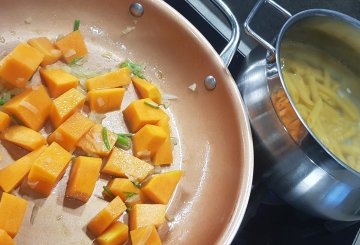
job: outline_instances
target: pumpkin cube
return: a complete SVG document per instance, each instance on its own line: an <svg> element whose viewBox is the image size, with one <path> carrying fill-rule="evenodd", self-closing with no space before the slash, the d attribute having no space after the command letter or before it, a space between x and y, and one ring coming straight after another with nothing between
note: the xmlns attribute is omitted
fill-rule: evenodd
<svg viewBox="0 0 360 245"><path fill-rule="evenodd" d="M55 142L53 142L50 146L46 148L34 162L30 170L28 177L28 183L29 187L42 194L45 196L48 196L53 188L57 183L63 176L72 156L72 155Z"/></svg>
<svg viewBox="0 0 360 245"><path fill-rule="evenodd" d="M40 69L40 74L47 86L51 97L55 98L61 95L72 88L76 88L78 86L79 80L78 78L68 73L61 69Z"/></svg>
<svg viewBox="0 0 360 245"><path fill-rule="evenodd" d="M119 110L122 102L125 91L125 89L123 88L113 88L111 89L93 90L89 91L87 96L88 96L89 105L91 110L100 113L104 113L116 110Z"/></svg>
<svg viewBox="0 0 360 245"><path fill-rule="evenodd" d="M2 132L10 125L11 121L11 119L9 115L1 111L0 112L0 132Z"/></svg>
<svg viewBox="0 0 360 245"><path fill-rule="evenodd" d="M101 172L107 174L118 177L127 177L131 176L139 181L143 180L153 171L154 167L146 162L135 157L125 151L122 150L115 147L112 151L106 163Z"/></svg>
<svg viewBox="0 0 360 245"><path fill-rule="evenodd" d="M168 172L152 176L152 177L141 189L146 195L149 199L155 203L164 204L168 204L169 201L179 181L183 174L183 171L179 170L175 170L175 171Z"/></svg>
<svg viewBox="0 0 360 245"><path fill-rule="evenodd" d="M71 116L52 133L48 138L48 143L56 142L66 149L68 151L73 151L75 148L77 143L83 135L87 133L94 124L94 122L78 112L76 112Z"/></svg>
<svg viewBox="0 0 360 245"><path fill-rule="evenodd" d="M76 111L80 111L83 106L85 102L86 97L80 92L76 89L72 88L60 96L53 100L53 102L50 111L50 119L54 127L56 128L71 116Z"/></svg>
<svg viewBox="0 0 360 245"><path fill-rule="evenodd" d="M158 149L162 144L168 137L166 133L161 127L153 125L146 125L140 129L132 138L133 148L133 152L136 157L142 158L152 156L156 153Z"/></svg>
<svg viewBox="0 0 360 245"><path fill-rule="evenodd" d="M155 125L160 127L164 129L164 131L168 134L166 135L170 136L170 129L169 122L168 118L164 118L166 117L163 118L156 123Z"/></svg>
<svg viewBox="0 0 360 245"><path fill-rule="evenodd" d="M19 186L20 183L29 172L32 166L35 161L46 148L46 146L41 146L40 148L31 152L14 162L4 168L0 170L0 187L6 192L10 192L14 189Z"/></svg>
<svg viewBox="0 0 360 245"><path fill-rule="evenodd" d="M26 127L18 125L15 125L8 128L1 134L1 138L21 147L27 150L32 151L39 148L47 143L45 138L38 132Z"/></svg>
<svg viewBox="0 0 360 245"><path fill-rule="evenodd" d="M96 239L99 245L120 245L125 243L128 239L128 226L118 221L115 221L103 234Z"/></svg>
<svg viewBox="0 0 360 245"><path fill-rule="evenodd" d="M78 58L82 58L88 54L88 51L82 35L80 31L78 30L70 33L55 43L55 46L61 51L63 55L63 58L67 64L74 60Z"/></svg>
<svg viewBox="0 0 360 245"><path fill-rule="evenodd" d="M24 87L28 81L35 72L38 67L43 60L44 56L41 52L36 49L25 43L20 43L17 47L6 56L0 63L0 80L4 81L9 85L20 88Z"/></svg>
<svg viewBox="0 0 360 245"><path fill-rule="evenodd" d="M45 88L41 85L35 89L27 89L20 94L14 97L6 103L5 103L3 107L4 111L20 120L24 125L38 132L44 125L48 117L51 105L52 102L47 93Z"/></svg>
<svg viewBox="0 0 360 245"><path fill-rule="evenodd" d="M66 197L73 198L85 202L90 198L93 192L96 182L98 178L102 163L101 158L87 157L83 156L79 156L73 163L66 192Z"/></svg>
<svg viewBox="0 0 360 245"><path fill-rule="evenodd" d="M5 245L15 245L15 243L13 239L7 234L7 232L1 229L0 230L0 244Z"/></svg>
<svg viewBox="0 0 360 245"><path fill-rule="evenodd" d="M86 153L94 155L94 154L99 156L104 157L109 155L117 140L117 135L111 131L107 130L107 136L110 147L110 150L106 148L103 138L102 133L103 126L99 124L97 124L94 126L83 136L82 137L77 144L77 147L81 148Z"/></svg>
<svg viewBox="0 0 360 245"><path fill-rule="evenodd" d="M103 209L91 220L87 226L87 229L97 236L101 235L116 219L118 219L121 214L126 210L126 206L122 200L118 197L116 197Z"/></svg>
<svg viewBox="0 0 360 245"><path fill-rule="evenodd" d="M126 67L125 68L121 68L115 71L109 72L92 78L88 79L85 83L87 90L103 89L110 88L115 88L127 85L131 83L131 73L130 68Z"/></svg>
<svg viewBox="0 0 360 245"><path fill-rule="evenodd" d="M23 220L28 203L25 199L3 192L0 203L0 229L6 231L12 238L15 237L19 230Z"/></svg>
<svg viewBox="0 0 360 245"><path fill-rule="evenodd" d="M155 85L148 81L144 79L134 76L132 79L133 84L137 92L141 98L149 98L155 102L159 104L163 103L162 102L161 95L159 89Z"/></svg>
<svg viewBox="0 0 360 245"><path fill-rule="evenodd" d="M165 222L166 209L166 205L158 204L135 204L131 209L129 217L129 222L130 230L134 230L143 227L151 225L155 225L157 227Z"/></svg>
<svg viewBox="0 0 360 245"><path fill-rule="evenodd" d="M166 118L166 120L169 120L169 116L160 108L153 108L146 103L154 103L152 100L147 98L147 99L136 100L130 103L130 104L123 112L124 118L130 132L137 132L141 128L147 124L151 124L153 125L159 122L161 119Z"/></svg>
<svg viewBox="0 0 360 245"><path fill-rule="evenodd" d="M61 51L55 47L55 46L48 38L44 37L38 37L40 38L35 38L28 40L28 44L39 51L44 55L43 61L41 62L41 66L44 66L49 65L54 63L60 59L62 55Z"/></svg>
<svg viewBox="0 0 360 245"><path fill-rule="evenodd" d="M147 199L143 192L137 187L128 179L122 178L115 178L109 182L107 186L110 191L115 195L118 196L125 202L130 198L135 195L139 195L139 200L133 202L127 203L127 204L131 206L138 203L144 203Z"/></svg>
<svg viewBox="0 0 360 245"><path fill-rule="evenodd" d="M131 241L132 241L132 245L162 245L162 243L157 231L154 225L149 225L151 226L147 226L143 227L130 231Z"/></svg>
<svg viewBox="0 0 360 245"><path fill-rule="evenodd" d="M173 162L173 158L172 151L173 150L172 143L169 137L167 137L165 141L161 144L157 150L153 155L151 158L151 161L155 166L160 165L167 165L172 163Z"/></svg>

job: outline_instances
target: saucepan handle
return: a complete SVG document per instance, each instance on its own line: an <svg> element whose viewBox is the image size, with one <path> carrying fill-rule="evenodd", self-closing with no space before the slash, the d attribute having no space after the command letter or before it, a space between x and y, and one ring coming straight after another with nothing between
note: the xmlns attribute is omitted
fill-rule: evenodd
<svg viewBox="0 0 360 245"><path fill-rule="evenodd" d="M274 58L274 56L276 51L274 46L264 39L258 34L250 27L250 24L252 20L261 6L266 3L273 7L275 9L279 11L284 17L289 18L293 15L281 6L272 0L259 0L251 11L246 20L244 24L245 32L259 43L269 51Z"/></svg>
<svg viewBox="0 0 360 245"><path fill-rule="evenodd" d="M228 20L231 25L232 33L229 42L220 54L220 56L226 66L230 66L229 65L239 45L240 41L240 27L236 18L228 6L221 0L211 0L212 3L226 16Z"/></svg>

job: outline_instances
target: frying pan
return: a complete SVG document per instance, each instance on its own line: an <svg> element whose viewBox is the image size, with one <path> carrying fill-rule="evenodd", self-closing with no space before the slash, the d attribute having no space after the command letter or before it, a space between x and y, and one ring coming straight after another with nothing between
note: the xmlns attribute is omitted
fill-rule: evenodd
<svg viewBox="0 0 360 245"><path fill-rule="evenodd" d="M165 3L161 1L149 0L138 1L145 9L143 16L137 18L129 14L129 7L133 1L125 0L118 1L114 0L100 1L90 0L54 1L0 0L1 11L0 34L6 42L0 43L0 49L2 57L19 43L33 37L44 36L51 38L71 32L74 19L80 19L82 32L89 50L89 57L86 66L95 70L101 68L112 68L127 58L145 66L145 76L159 86L164 93L176 95L179 99L172 101L168 112L171 118L172 135L178 138L179 142L174 148L174 164L166 169L183 169L185 173L166 212L174 218L159 228L159 234L165 244L229 244L236 233L245 212L251 188L253 165L253 153L251 133L243 102L231 75L219 56L203 36L187 20ZM91 244L93 237L86 233L85 226L107 203L100 198L102 187L108 180L107 176L100 176L92 197L86 204L78 203L64 198L69 169L48 198L43 198L30 191L24 181L16 193L30 201L22 226L16 238L17 244ZM120 112L113 112L106 115L103 125L116 132L125 132L126 128ZM4 167L19 156L16 148L8 155L10 148L1 148L3 157L0 167ZM204 78L211 75L217 80L217 87L211 91L207 90L203 84ZM120 109L124 108L137 96L130 85ZM196 91L192 91L187 87L194 83L198 84ZM47 134L51 129L47 126L40 132ZM127 216L123 215L120 220L126 221ZM104 53L112 55L104 59Z"/></svg>

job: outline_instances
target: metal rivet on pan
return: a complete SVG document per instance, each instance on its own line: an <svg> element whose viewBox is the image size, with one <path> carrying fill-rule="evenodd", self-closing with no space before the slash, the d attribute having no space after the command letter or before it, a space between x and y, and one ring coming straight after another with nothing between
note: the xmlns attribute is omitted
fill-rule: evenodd
<svg viewBox="0 0 360 245"><path fill-rule="evenodd" d="M133 15L135 17L141 17L144 13L144 7L139 3L134 2L134 3L131 4L129 10L132 16Z"/></svg>
<svg viewBox="0 0 360 245"><path fill-rule="evenodd" d="M217 81L216 80L213 76L210 75L208 76L204 79L204 83L207 90L214 90L216 86Z"/></svg>

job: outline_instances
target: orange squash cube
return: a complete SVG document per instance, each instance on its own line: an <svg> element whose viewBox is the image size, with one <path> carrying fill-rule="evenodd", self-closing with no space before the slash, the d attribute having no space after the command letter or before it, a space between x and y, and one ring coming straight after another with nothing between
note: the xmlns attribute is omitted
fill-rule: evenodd
<svg viewBox="0 0 360 245"><path fill-rule="evenodd" d="M89 105L91 110L100 113L104 113L116 110L119 110L122 102L125 91L125 89L123 88L111 88L113 89L92 90L88 92L88 99Z"/></svg>
<svg viewBox="0 0 360 245"><path fill-rule="evenodd" d="M183 171L179 170L175 170L175 171L168 172L152 176L152 177L145 185L141 187L141 189L146 195L149 199L155 203L164 204L168 204L169 201L179 181L183 174Z"/></svg>
<svg viewBox="0 0 360 245"><path fill-rule="evenodd" d="M96 239L99 245L120 245L125 243L128 239L128 226L118 221L115 221L103 234Z"/></svg>
<svg viewBox="0 0 360 245"><path fill-rule="evenodd" d="M130 231L131 241L132 241L132 245L162 245L162 243L157 231L154 225L149 225L151 226L147 226L143 227Z"/></svg>
<svg viewBox="0 0 360 245"><path fill-rule="evenodd" d="M52 102L47 93L45 88L41 85L35 89L27 89L20 94L14 97L6 103L5 103L3 107L4 111L20 120L24 125L38 132L44 125L48 117L51 105Z"/></svg>
<svg viewBox="0 0 360 245"><path fill-rule="evenodd" d="M146 162L141 160L122 150L115 147L112 151L106 163L101 172L107 174L118 177L127 177L131 176L139 181L143 180L153 171L154 167Z"/></svg>
<svg viewBox="0 0 360 245"><path fill-rule="evenodd" d="M0 112L0 132L2 132L10 125L11 121L11 119L9 115L1 111Z"/></svg>
<svg viewBox="0 0 360 245"><path fill-rule="evenodd" d="M80 31L78 30L70 33L55 43L55 46L61 51L63 55L63 59L64 59L66 63L69 63L75 59L80 58L82 58L88 54L88 51L82 35Z"/></svg>
<svg viewBox="0 0 360 245"><path fill-rule="evenodd" d="M129 193L130 194L134 194L139 195L140 200L135 202L129 203L127 204L131 206L138 203L144 203L147 199L143 192L137 187L128 179L122 178L115 178L109 182L107 186L110 191L115 195L120 197L125 203L128 198Z"/></svg>
<svg viewBox="0 0 360 245"><path fill-rule="evenodd" d="M96 155L103 157L107 156L109 155L117 140L117 135L109 130L107 130L107 136L110 147L110 150L106 148L103 138L102 133L103 126L99 124L97 124L94 126L83 136L82 137L77 144L77 147L81 148L83 151L89 154Z"/></svg>
<svg viewBox="0 0 360 245"><path fill-rule="evenodd" d="M8 128L1 134L1 138L21 147L27 150L32 151L39 148L47 143L45 138L38 132L26 127L18 125L15 125Z"/></svg>
<svg viewBox="0 0 360 245"><path fill-rule="evenodd" d="M44 37L38 37L40 38L35 38L28 40L28 44L39 51L44 55L43 61L41 62L41 66L44 66L49 65L54 63L60 59L62 55L61 51L55 47L55 46L48 38Z"/></svg>
<svg viewBox="0 0 360 245"><path fill-rule="evenodd" d="M136 100L130 103L130 104L123 112L124 118L130 132L137 132L141 128L147 124L151 124L153 125L159 122L161 119L166 118L166 120L169 120L169 116L160 108L154 108L146 104L145 102L149 103L153 103L152 99L146 99Z"/></svg>
<svg viewBox="0 0 360 245"><path fill-rule="evenodd" d="M168 134L166 135L170 136L170 130L169 121L168 119L164 117L165 118L163 118L156 123L155 125L160 127L164 129L163 130Z"/></svg>
<svg viewBox="0 0 360 245"><path fill-rule="evenodd" d="M46 148L46 146L41 146L40 148L31 152L14 162L4 168L0 170L0 187L6 192L10 192L14 189L18 187L20 183L29 172L32 166L35 161Z"/></svg>
<svg viewBox="0 0 360 245"><path fill-rule="evenodd" d="M118 197L115 197L111 202L92 219L87 226L87 229L92 232L95 236L98 236L102 234L115 220L119 218L122 213L126 210L126 206L122 200Z"/></svg>
<svg viewBox="0 0 360 245"><path fill-rule="evenodd" d="M173 162L173 158L172 149L173 151L172 143L169 137L167 137L165 141L161 144L151 158L151 162L156 166L161 165L167 165L172 163Z"/></svg>
<svg viewBox="0 0 360 245"><path fill-rule="evenodd" d="M141 98L149 98L155 102L159 104L163 103L162 102L161 95L159 89L155 85L148 81L144 79L134 76L132 79L133 84L137 92Z"/></svg>
<svg viewBox="0 0 360 245"><path fill-rule="evenodd" d="M73 151L75 148L77 143L83 135L87 133L94 124L94 122L78 112L76 112L71 116L52 133L48 138L48 143L56 142L66 149L68 151Z"/></svg>
<svg viewBox="0 0 360 245"><path fill-rule="evenodd" d="M66 197L73 198L85 202L90 198L93 192L96 182L98 178L102 163L101 158L87 157L83 156L79 156L73 163L66 192Z"/></svg>
<svg viewBox="0 0 360 245"><path fill-rule="evenodd" d="M35 161L32 166L29 173L28 178L28 184L31 188L47 197L53 188L57 183L63 176L72 156L72 155L55 142L53 142L50 146L45 149Z"/></svg>
<svg viewBox="0 0 360 245"><path fill-rule="evenodd" d="M0 63L0 80L4 81L9 85L20 88L24 87L28 81L35 72L38 67L43 60L44 56L41 52L36 49L25 43L20 43L17 47L6 56Z"/></svg>
<svg viewBox="0 0 360 245"><path fill-rule="evenodd" d="M88 79L85 83L87 90L104 89L111 88L115 88L127 85L131 83L131 73L130 68L126 67L125 68L121 68L115 71L109 72L92 78Z"/></svg>
<svg viewBox="0 0 360 245"><path fill-rule="evenodd" d="M28 203L25 199L3 192L0 203L0 229L6 231L12 238L15 237L19 230L23 220Z"/></svg>
<svg viewBox="0 0 360 245"><path fill-rule="evenodd" d="M157 227L165 222L166 209L166 205L158 204L135 204L131 209L129 216L129 222L130 230L134 230L143 227L151 225L155 225Z"/></svg>
<svg viewBox="0 0 360 245"><path fill-rule="evenodd" d="M71 116L75 112L81 110L85 102L86 98L86 96L84 95L76 89L72 88L57 98L53 100L53 102L50 111L50 119L52 123L52 125L56 128Z"/></svg>
<svg viewBox="0 0 360 245"><path fill-rule="evenodd" d="M147 157L152 156L156 153L158 149L167 138L168 137L166 133L161 127L153 125L146 125L140 129L132 138L133 148L133 152L135 156L140 158Z"/></svg>
<svg viewBox="0 0 360 245"><path fill-rule="evenodd" d="M15 243L13 239L7 234L7 232L1 229L0 230L0 244L3 245L15 245Z"/></svg>
<svg viewBox="0 0 360 245"><path fill-rule="evenodd" d="M72 88L76 88L78 86L79 80L78 78L68 73L61 69L40 69L40 74L47 86L51 97L56 98Z"/></svg>

